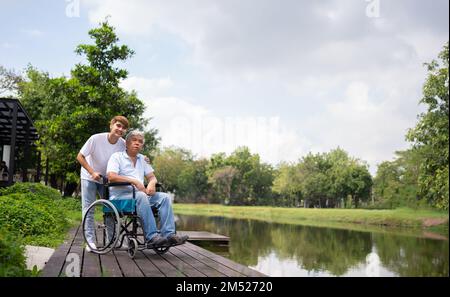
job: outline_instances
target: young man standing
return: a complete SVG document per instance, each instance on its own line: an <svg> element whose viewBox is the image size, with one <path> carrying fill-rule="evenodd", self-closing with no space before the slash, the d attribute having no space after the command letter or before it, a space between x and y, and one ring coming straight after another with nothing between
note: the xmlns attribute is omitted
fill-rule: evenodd
<svg viewBox="0 0 450 297"><path fill-rule="evenodd" d="M81 184L82 210L83 216L87 209L96 199L97 192L102 198L103 192L103 185L102 176L106 178L106 170L109 158L116 152L125 151L125 140L121 137L125 134L129 124L127 118L123 116L115 116L110 122L110 132L96 134L91 136L83 146L77 156L77 160L81 165ZM86 248L90 252L89 244L95 248L94 221L93 214L87 217L87 225L86 236L89 243Z"/></svg>

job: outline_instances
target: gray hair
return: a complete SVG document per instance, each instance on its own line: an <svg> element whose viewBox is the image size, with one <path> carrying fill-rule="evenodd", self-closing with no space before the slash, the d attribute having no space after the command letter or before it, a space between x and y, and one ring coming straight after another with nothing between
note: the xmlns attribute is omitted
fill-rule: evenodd
<svg viewBox="0 0 450 297"><path fill-rule="evenodd" d="M145 139L144 132L137 130L132 130L126 135L125 139L127 143L129 139L134 136L142 137L143 141L143 143L145 143Z"/></svg>

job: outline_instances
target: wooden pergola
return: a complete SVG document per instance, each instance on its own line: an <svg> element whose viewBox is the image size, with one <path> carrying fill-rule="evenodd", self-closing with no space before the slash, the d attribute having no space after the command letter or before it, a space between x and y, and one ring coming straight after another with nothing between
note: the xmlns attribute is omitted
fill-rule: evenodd
<svg viewBox="0 0 450 297"><path fill-rule="evenodd" d="M7 181L2 181L2 186L10 186L13 182L13 178L16 168L15 158L19 148L23 147L25 158L30 157L30 148L39 137L36 128L34 127L32 119L30 118L19 100L10 98L0 98L0 146L9 145L10 147L9 164L8 172L9 172ZM39 161L36 170L37 175L35 179L40 180L40 163ZM25 182L27 178L26 168L23 168L23 172L22 172Z"/></svg>

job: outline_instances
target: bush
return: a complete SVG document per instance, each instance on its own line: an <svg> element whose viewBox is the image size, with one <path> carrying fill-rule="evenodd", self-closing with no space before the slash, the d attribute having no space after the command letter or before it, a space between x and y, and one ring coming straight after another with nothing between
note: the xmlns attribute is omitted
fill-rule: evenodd
<svg viewBox="0 0 450 297"><path fill-rule="evenodd" d="M74 220L73 212L81 214L81 204L79 200L71 198L62 198L58 191L38 183L18 183L8 188L0 189L0 228L6 229L15 234L23 236L26 243L48 246L54 246L64 239L64 234L70 224L70 219Z"/></svg>
<svg viewBox="0 0 450 297"><path fill-rule="evenodd" d="M52 200L61 200L62 198L58 191L50 187L44 185L40 183L32 183L29 182L25 183L16 183L12 186L0 189L0 196L5 195L21 193L24 194L29 194L31 193L35 195L32 197L39 197L39 199Z"/></svg>
<svg viewBox="0 0 450 297"><path fill-rule="evenodd" d="M24 255L24 248L22 244L20 239L15 235L4 229L0 229L0 277L11 277L30 276L31 272L26 269L26 259Z"/></svg>
<svg viewBox="0 0 450 297"><path fill-rule="evenodd" d="M29 197L34 195L28 195L19 193L6 196L0 196L0 226L13 232L17 232L25 236L46 234L61 231L62 228L66 227L68 223L61 212L60 208L55 205L42 203L38 204Z"/></svg>

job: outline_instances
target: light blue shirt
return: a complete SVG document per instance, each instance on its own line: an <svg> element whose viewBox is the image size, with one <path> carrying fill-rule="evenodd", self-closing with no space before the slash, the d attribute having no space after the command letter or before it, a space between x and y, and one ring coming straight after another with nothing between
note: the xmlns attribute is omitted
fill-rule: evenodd
<svg viewBox="0 0 450 297"><path fill-rule="evenodd" d="M142 183L144 183L144 177L153 172L154 172L152 166L147 163L144 158L143 154L138 154L136 158L136 163L134 166L133 162L125 151L113 153L108 162L107 169L107 173L113 172L121 176L134 178L138 180ZM125 186L123 187L110 187L110 199L123 198L132 198L132 191L130 186Z"/></svg>

